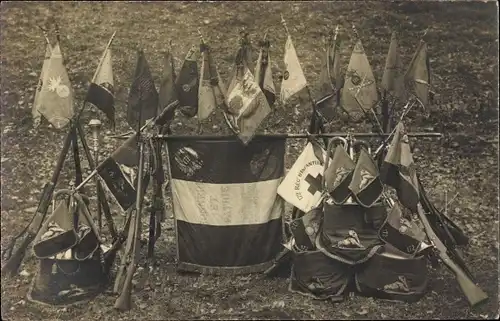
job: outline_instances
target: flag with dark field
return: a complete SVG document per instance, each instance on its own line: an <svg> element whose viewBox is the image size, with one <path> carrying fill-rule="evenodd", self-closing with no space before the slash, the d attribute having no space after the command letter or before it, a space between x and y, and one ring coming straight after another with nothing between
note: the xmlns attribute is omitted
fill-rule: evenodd
<svg viewBox="0 0 500 321"><path fill-rule="evenodd" d="M396 128L394 136L387 154L381 168L381 178L384 183L396 189L398 198L402 205L411 210L415 213L417 210L417 205L420 199L418 181L415 166L409 144L408 138L405 134L404 124L399 123Z"/></svg>
<svg viewBox="0 0 500 321"><path fill-rule="evenodd" d="M114 128L115 117L114 98L114 86L111 55L111 49L107 49L102 60L101 60L93 78L94 80L91 84L87 93L86 100L93 104L101 110L111 122L111 126Z"/></svg>
<svg viewBox="0 0 500 321"><path fill-rule="evenodd" d="M377 166L375 162L366 149L362 146L359 156L349 187L357 202L364 207L370 207L378 201L381 196L383 191L383 187Z"/></svg>
<svg viewBox="0 0 500 321"><path fill-rule="evenodd" d="M323 217L323 213L322 208L314 208L301 217L293 220L288 224L290 231L294 238L296 246L300 249L304 251L311 250L315 250L315 240L317 235L318 235Z"/></svg>
<svg viewBox="0 0 500 321"><path fill-rule="evenodd" d="M179 109L186 117L194 117L198 111L198 101L199 79L197 60L197 47L193 45L188 52L182 65L178 76L176 80L176 89L180 105Z"/></svg>
<svg viewBox="0 0 500 321"><path fill-rule="evenodd" d="M158 106L158 94L154 84L152 75L150 71L149 65L142 50L138 51L138 57L137 64L129 94L127 113L127 123L134 129L136 130L139 119L139 115L141 115L141 127L150 119L154 118L157 114Z"/></svg>
<svg viewBox="0 0 500 321"><path fill-rule="evenodd" d="M123 171L124 167L134 167L138 165L137 142L137 134L134 134L128 139L109 157L98 167L98 173L105 183L111 193L124 211L128 210L136 201L136 194L135 187L129 178L127 178Z"/></svg>
<svg viewBox="0 0 500 321"><path fill-rule="evenodd" d="M261 47L255 69L255 78L264 94L267 100L270 107L272 107L275 101L276 97L276 91L273 79L269 50L270 44L268 40L265 40L260 43Z"/></svg>
<svg viewBox="0 0 500 321"><path fill-rule="evenodd" d="M176 75L175 72L173 55L169 51L164 54L163 61L164 67L160 84L158 102L159 100L159 115L170 104L174 102L177 98L175 86ZM165 115L166 123L168 125L175 115L175 109L172 108L169 112L169 115Z"/></svg>
<svg viewBox="0 0 500 321"><path fill-rule="evenodd" d="M276 192L284 172L285 139L265 140L255 139L245 146L236 138L223 137L217 140L177 141L169 141L167 145L171 168L173 208L175 214L179 269L196 272L219 273L225 271L231 273L243 273L263 271L271 265L274 258L282 249L282 218L284 207L283 201Z"/></svg>
<svg viewBox="0 0 500 321"><path fill-rule="evenodd" d="M327 192L331 195L333 203L340 205L347 201L347 200L351 194L351 190L349 188L353 174L356 165L343 147L337 145L333 159L329 166L325 172L325 179Z"/></svg>
<svg viewBox="0 0 500 321"><path fill-rule="evenodd" d="M397 203L395 203L389 212L386 220L379 231L379 237L385 242L391 245L404 253L414 256L420 247L420 243L425 240L425 233L415 221L404 218L401 209Z"/></svg>
<svg viewBox="0 0 500 321"><path fill-rule="evenodd" d="M334 119L335 112L335 107L340 104L340 90L343 84L343 78L341 77L340 44L340 40L338 36L338 25L337 27L335 35L330 34L326 45L326 52L324 53L323 60L322 69L320 73L320 86L318 98L316 101L318 112L330 122Z"/></svg>

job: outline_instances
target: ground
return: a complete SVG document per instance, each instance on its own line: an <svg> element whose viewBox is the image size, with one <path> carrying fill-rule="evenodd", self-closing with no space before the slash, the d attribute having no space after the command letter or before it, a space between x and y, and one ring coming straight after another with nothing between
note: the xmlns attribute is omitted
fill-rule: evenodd
<svg viewBox="0 0 500 321"><path fill-rule="evenodd" d="M127 96L136 61L136 51L140 46L144 49L157 85L162 68L161 55L171 40L177 71L190 45L199 43L198 28L213 49L214 59L223 78L227 79L238 41L239 32L244 28L250 33L254 46L267 28L272 43L271 56L277 86L286 35L280 23L280 13L286 19L301 63L314 95L318 82L323 36L338 23L342 26L343 65L347 65L352 44L351 23L356 26L377 79L381 79L392 30L399 32L403 64L409 63L420 37L427 30L435 102L425 110L416 109L407 117L405 125L412 131L438 131L446 134L443 139L412 139L418 169L433 202L440 208L444 207L445 191L449 199L458 195L448 208L448 215L471 236L471 243L465 250L467 261L479 284L490 296L489 302L475 309L469 308L453 277L444 267L430 272L430 292L418 303L408 304L353 297L342 303L316 301L288 292L288 279L261 279L254 275L234 278L182 275L175 272L174 230L166 230L156 249L159 264L149 275L149 282L137 285L133 293L134 307L130 312L120 314L112 309L115 297L107 292L87 304L63 308L40 306L26 302L27 287L36 268L34 258L29 254L21 267L22 274L12 279L2 279L2 320L62 319L85 320L196 319L411 319L426 318L447 319L492 318L498 314L498 31L498 8L494 2L341 2L192 3L170 2L159 3L5 2L1 4L2 45L1 66L1 187L1 248L27 224L36 207L43 183L49 181L67 130L55 130L45 122L37 129L33 129L31 115L33 97L44 54L45 41L37 25L45 25L52 15L61 28L61 45L69 75L75 90L78 109L104 48L113 31L118 31L112 46L115 83L117 90L117 134L130 130L124 121ZM303 132L310 116L307 96L288 106L279 106L262 128L272 132ZM340 117L329 125L332 131L345 131L351 128L364 132L372 131L366 122L353 126ZM177 115L173 132L193 133L197 122ZM304 145L304 140L289 141L286 158L289 167ZM204 127L204 132L229 132L217 113ZM71 160L66 162L57 188L67 187L75 173ZM100 118L108 130L109 125L98 111L89 107L81 118L90 141L91 135L86 125L91 118ZM119 140L104 138L101 158L119 145ZM172 218L167 218L166 227L172 226Z"/></svg>

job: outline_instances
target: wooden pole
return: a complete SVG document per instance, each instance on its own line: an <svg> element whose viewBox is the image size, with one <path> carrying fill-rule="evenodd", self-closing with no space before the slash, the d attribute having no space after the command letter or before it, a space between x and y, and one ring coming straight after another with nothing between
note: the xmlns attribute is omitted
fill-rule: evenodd
<svg viewBox="0 0 500 321"><path fill-rule="evenodd" d="M323 138L346 137L350 134L346 132L337 132L335 133L311 134L292 134L288 133L280 134L268 134L256 135L254 139L298 139L314 137L315 138ZM168 141L173 140L215 140L234 139L235 136L231 135L157 135L156 138ZM430 137L439 138L443 137L443 134L438 132L415 132L411 133L407 133L408 137ZM384 136L385 137L389 137L394 133L351 133L352 136L358 138L372 138ZM127 137L118 137L122 139L127 139Z"/></svg>

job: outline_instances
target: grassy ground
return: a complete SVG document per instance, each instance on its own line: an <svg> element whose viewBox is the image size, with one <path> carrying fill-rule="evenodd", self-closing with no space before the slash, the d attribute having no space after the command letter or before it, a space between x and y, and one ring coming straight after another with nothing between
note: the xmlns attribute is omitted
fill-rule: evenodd
<svg viewBox="0 0 500 321"><path fill-rule="evenodd" d="M343 26L343 64L347 65L352 47L350 25L354 23L358 29L376 77L381 78L392 29L398 31L403 62L408 63L424 30L429 27L427 38L433 72L433 88L437 94L435 102L427 111L417 110L409 115L406 124L412 131L430 129L447 133L443 140L422 139L413 141L416 161L425 185L438 208L444 207L443 194L459 195L449 208L449 215L471 236L471 243L465 250L467 261L482 288L490 295L489 303L471 311L451 275L445 268L431 271L431 292L416 304L391 303L356 297L341 303L319 302L287 292L287 279L257 280L256 276L230 278L184 275L175 272L174 231L167 231L159 242L156 252L160 258L159 266L149 276L149 282L137 285L133 297L135 305L131 312L119 314L112 309L114 296L106 293L85 305L59 309L28 304L25 297L31 277L35 270L35 260L28 256L22 267L23 274L11 280L2 280L2 319L15 320L58 319L90 320L99 318L104 320L264 318L269 319L324 319L493 318L498 312L498 147L487 142L498 138L498 15L495 3L447 3L317 2L159 3L1 2L1 127L2 131L1 182L1 246L27 224L36 207L41 188L50 178L66 132L53 130L46 122L38 129L32 128L31 107L44 52L44 40L37 26L45 24L50 16L57 18L61 31L61 46L78 102L83 98L105 44L114 30L118 31L113 46L113 64L117 97L117 133L129 130L124 120L127 95L135 65L137 48L143 47L158 85L161 69L161 53L171 42L178 69L190 45L199 41L197 27L212 46L216 63L223 78L227 80L241 28L247 28L255 44L268 27L272 43L272 64L276 75L281 71L285 35L280 24L280 13L287 21L300 61L314 93L320 68L322 35L338 23ZM265 125L270 132L299 132L304 129L310 115L306 97L300 97L295 107L278 108ZM370 131L371 127L364 123L353 125L340 118L331 124L332 131L349 130ZM196 121L177 116L174 132L193 132ZM204 128L204 132L228 132L218 113ZM67 160L57 188L65 188L73 177L74 166ZM303 146L303 140L288 143L287 164L291 165ZM105 137L102 158L121 142ZM82 125L94 118L105 118L90 108L82 117Z"/></svg>

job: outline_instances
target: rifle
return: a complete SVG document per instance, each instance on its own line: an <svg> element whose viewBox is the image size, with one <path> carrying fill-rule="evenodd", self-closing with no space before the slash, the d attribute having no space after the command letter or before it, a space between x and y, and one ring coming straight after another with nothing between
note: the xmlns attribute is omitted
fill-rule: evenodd
<svg viewBox="0 0 500 321"><path fill-rule="evenodd" d="M92 130L93 142L93 149L95 161L98 162L99 158L99 136L101 124L100 120L96 119L93 119L88 123ZM97 211L96 215L98 223L99 233L102 233L102 213L101 196L99 192L99 188L98 186L100 180L96 177L95 184L96 182L97 200Z"/></svg>
<svg viewBox="0 0 500 321"><path fill-rule="evenodd" d="M160 222L164 220L164 207L162 191L162 186L165 180L161 152L162 140L158 139L152 139L151 150L151 160L150 164L155 164L151 168L154 188L152 204L150 210L149 232L148 249L148 258L152 258L154 254L154 247L155 243L161 234L161 226ZM170 125L175 113L175 111L179 105L179 100L175 100L167 105L155 121L159 133L170 135L171 133Z"/></svg>
<svg viewBox="0 0 500 321"><path fill-rule="evenodd" d="M477 285L475 284L467 274L449 255L453 255L435 233L428 220L421 203L419 201L417 208L418 215L424 227L426 233L430 241L433 245L438 255L446 266L453 272L463 293L466 297L471 307L473 307L482 302L488 299L488 295Z"/></svg>
<svg viewBox="0 0 500 321"><path fill-rule="evenodd" d="M139 138L139 162L136 197L136 211L132 227L134 228L133 233L133 238L126 241L130 242L132 252L131 261L128 267L126 276L120 296L117 299L113 308L123 311L130 310L131 304L132 279L136 269L140 250L140 240L141 234L140 235L142 204L142 181L144 161L144 144ZM140 117L139 115L139 126L140 124Z"/></svg>
<svg viewBox="0 0 500 321"><path fill-rule="evenodd" d="M435 207L429 200L418 175L417 174L418 185L419 183L420 202L428 220L436 235L444 244L449 251L452 258L468 276L471 279L473 279L473 275L467 267L461 251L456 247L459 245L466 245L468 242L468 238L458 226L446 216L438 210Z"/></svg>
<svg viewBox="0 0 500 321"><path fill-rule="evenodd" d="M164 219L164 206L162 198L162 186L165 179L162 165L161 152L162 141L158 139L152 141L152 160L154 165L152 168L153 187L154 185L153 198L150 213L149 230L148 253L148 258L152 258L154 255L154 246L156 242L161 234L161 226L160 222Z"/></svg>
<svg viewBox="0 0 500 321"><path fill-rule="evenodd" d="M127 258L131 256L130 252L133 244L130 240L133 238L133 231L130 227L132 219L132 215L133 210L131 209L128 213L127 218L122 231L119 237L122 240L127 240L127 243L124 252L121 256L120 266L116 275L113 290L114 293L119 293L123 285L123 277L125 273L127 265ZM128 234L128 236L125 235Z"/></svg>
<svg viewBox="0 0 500 321"><path fill-rule="evenodd" d="M78 186L81 182L83 180L82 176L82 172L79 153L78 142L78 138L77 131L75 127L76 126L72 126L72 143L73 155L75 167L75 186ZM77 229L79 224L78 220L79 216L75 213L73 219L75 228ZM84 191L82 190L81 194L84 194ZM88 205L88 203L85 204Z"/></svg>
<svg viewBox="0 0 500 321"><path fill-rule="evenodd" d="M130 226L132 222L133 209L128 211L127 218L123 229L119 237L122 239L127 240L125 250L121 258L121 261L119 269L115 278L113 293L120 293L120 289L122 288L124 280L123 279L127 269L127 266L131 263L127 263L127 258L132 258L132 251L134 244L132 241L134 238L134 229ZM143 199L149 184L150 175L145 175L142 185L142 189L140 198Z"/></svg>
<svg viewBox="0 0 500 321"><path fill-rule="evenodd" d="M35 213L27 227L12 240L2 255L7 255L7 261L1 270L1 274L11 276L17 274L28 247L35 238L38 233L45 218L60 174L67 154L72 141L71 129L64 142L64 144L50 182L46 183L43 189L41 197ZM16 241L24 235L25 233L27 235L12 256L12 253Z"/></svg>
<svg viewBox="0 0 500 321"><path fill-rule="evenodd" d="M464 233L462 229L458 226L447 216L436 208L430 201L424 188L419 176L417 174L417 178L419 185L420 200L423 208L426 213L431 213L436 218L431 221L431 226L439 226L440 230L435 229L435 231L440 237L448 248L463 245L468 245L469 239Z"/></svg>

